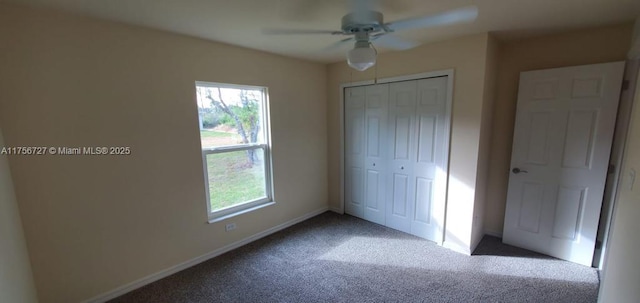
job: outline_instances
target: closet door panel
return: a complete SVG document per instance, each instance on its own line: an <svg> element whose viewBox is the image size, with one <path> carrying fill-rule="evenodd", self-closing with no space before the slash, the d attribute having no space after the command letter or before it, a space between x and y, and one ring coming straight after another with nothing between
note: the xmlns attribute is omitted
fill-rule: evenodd
<svg viewBox="0 0 640 303"><path fill-rule="evenodd" d="M387 186L386 172L388 153L386 149L388 105L388 84L379 84L365 87L365 101L366 155L365 159L366 179L366 193L363 213L363 217L367 220L380 224L385 224L385 210Z"/></svg>
<svg viewBox="0 0 640 303"><path fill-rule="evenodd" d="M443 223L438 219L444 216L446 173L447 169L445 144L446 100L446 77L417 80L417 103L415 112L416 118L416 160L413 164L415 180L415 211L411 219L411 233L430 240L438 241L442 238Z"/></svg>
<svg viewBox="0 0 640 303"><path fill-rule="evenodd" d="M345 131L344 135L345 157L344 169L345 171L345 191L344 195L345 205L345 212L354 216L362 218L364 213L365 193L365 125L365 91L364 87L345 88L344 95L345 100L344 109L344 119Z"/></svg>
<svg viewBox="0 0 640 303"><path fill-rule="evenodd" d="M448 136L447 77L425 79L357 87L345 89L345 211L349 214L396 229L438 242L442 242L447 176L447 148Z"/></svg>
<svg viewBox="0 0 640 303"><path fill-rule="evenodd" d="M394 122L395 122L391 131L393 132L393 160L400 161L409 161L410 157L412 131L413 118L411 114L395 114L393 117Z"/></svg>
<svg viewBox="0 0 640 303"><path fill-rule="evenodd" d="M416 159L416 153L412 151L416 149L415 109L417 101L416 81L395 82L389 85L389 124L388 131L390 144L388 150L391 157L388 158L389 170L392 179L390 183L391 189L387 199L386 226L406 232L411 231L411 218L415 208L415 177L413 173L413 164Z"/></svg>
<svg viewBox="0 0 640 303"><path fill-rule="evenodd" d="M394 173L393 175L391 207L391 214L402 219L407 219L409 214L408 213L408 201L407 201L409 190L408 191L409 180L409 176L405 174L398 173Z"/></svg>

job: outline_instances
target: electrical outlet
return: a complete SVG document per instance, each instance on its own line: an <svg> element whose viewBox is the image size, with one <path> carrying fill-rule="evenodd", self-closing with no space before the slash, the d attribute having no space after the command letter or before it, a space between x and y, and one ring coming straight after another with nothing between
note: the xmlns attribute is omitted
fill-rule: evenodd
<svg viewBox="0 0 640 303"><path fill-rule="evenodd" d="M231 231L235 229L236 229L236 224L234 223L228 223L230 224L226 224L225 229L226 232Z"/></svg>

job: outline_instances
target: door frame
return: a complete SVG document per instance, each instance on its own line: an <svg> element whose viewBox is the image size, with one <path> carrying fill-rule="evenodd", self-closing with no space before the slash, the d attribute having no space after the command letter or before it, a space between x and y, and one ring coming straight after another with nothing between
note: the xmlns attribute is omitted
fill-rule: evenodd
<svg viewBox="0 0 640 303"><path fill-rule="evenodd" d="M620 96L611 154L609 162L614 168L606 180L599 226L596 240L601 241L599 250L596 246L592 267L602 270L604 269L606 257L613 220L618 192L618 188L622 179L622 167L624 156L624 152L628 139L628 134L636 90L640 89L637 85L637 81L640 76L640 59L627 59L625 62L625 67L623 79L623 85Z"/></svg>
<svg viewBox="0 0 640 303"><path fill-rule="evenodd" d="M453 101L454 69L442 70L415 74L392 77L345 83L340 84L339 112L340 142L339 146L340 152L340 174L339 178L340 184L340 204L338 208L331 208L331 210L340 214L344 214L345 204L345 174L344 170L345 162L345 146L344 142L345 138L344 107L345 102L344 95L345 88L370 85L407 81L447 76L447 82L446 111L445 132L446 144L445 162L447 166L445 188L445 199L443 207L444 212L439 220L442 222L442 230L439 239L435 242L439 245L442 245L446 228L446 216L448 200L449 174L451 146L452 109Z"/></svg>

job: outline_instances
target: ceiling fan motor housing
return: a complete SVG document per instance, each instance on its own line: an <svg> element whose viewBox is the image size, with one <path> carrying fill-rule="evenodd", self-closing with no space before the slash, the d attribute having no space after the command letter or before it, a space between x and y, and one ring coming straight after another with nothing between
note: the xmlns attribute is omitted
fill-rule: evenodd
<svg viewBox="0 0 640 303"><path fill-rule="evenodd" d="M375 11L361 11L348 14L342 17L342 28L343 33L375 33L385 31L382 13Z"/></svg>

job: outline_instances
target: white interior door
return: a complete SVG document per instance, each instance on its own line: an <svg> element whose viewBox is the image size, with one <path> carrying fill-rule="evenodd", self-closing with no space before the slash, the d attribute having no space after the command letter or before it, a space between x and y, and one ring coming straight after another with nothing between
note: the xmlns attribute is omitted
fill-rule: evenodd
<svg viewBox="0 0 640 303"><path fill-rule="evenodd" d="M415 199L415 179L414 166L417 156L416 150L415 129L417 94L417 81L405 81L390 84L389 113L389 151L390 157L389 161L390 183L388 198L386 221L387 226L409 233L411 232L411 220Z"/></svg>
<svg viewBox="0 0 640 303"><path fill-rule="evenodd" d="M385 224L385 196L387 184L386 179L386 153L387 155L386 146L387 131L386 124L388 112L388 84L383 84L379 85L371 85L365 87L365 134L366 138L365 143L365 198L363 218L370 221L380 224Z"/></svg>
<svg viewBox="0 0 640 303"><path fill-rule="evenodd" d="M345 100L344 104L345 126L344 132L345 140L345 160L344 164L345 182L345 191L344 195L345 207L345 212L358 217L363 217L364 213L364 172L365 148L364 144L365 140L364 134L365 126L365 87L353 87L345 89Z"/></svg>
<svg viewBox="0 0 640 303"><path fill-rule="evenodd" d="M443 221L445 210L447 171L448 137L447 126L448 122L447 103L447 77L440 77L418 80L417 83L416 130L416 157L414 167L415 181L415 199L411 222L411 233L418 236L439 242L443 232Z"/></svg>
<svg viewBox="0 0 640 303"><path fill-rule="evenodd" d="M503 242L585 265L591 266L603 194L625 62L610 63L526 72L521 74L520 80L509 183L505 217Z"/></svg>
<svg viewBox="0 0 640 303"><path fill-rule="evenodd" d="M448 119L447 102L447 76L426 79L393 83L390 85L389 112L389 127L390 181L390 189L388 194L387 219L388 226L437 242L441 241L443 228L444 209L446 196L448 133L446 127Z"/></svg>
<svg viewBox="0 0 640 303"><path fill-rule="evenodd" d="M346 88L344 92L345 178L344 191L345 212L364 219L438 242L442 241L447 182L448 128L450 112L448 77L423 79Z"/></svg>

